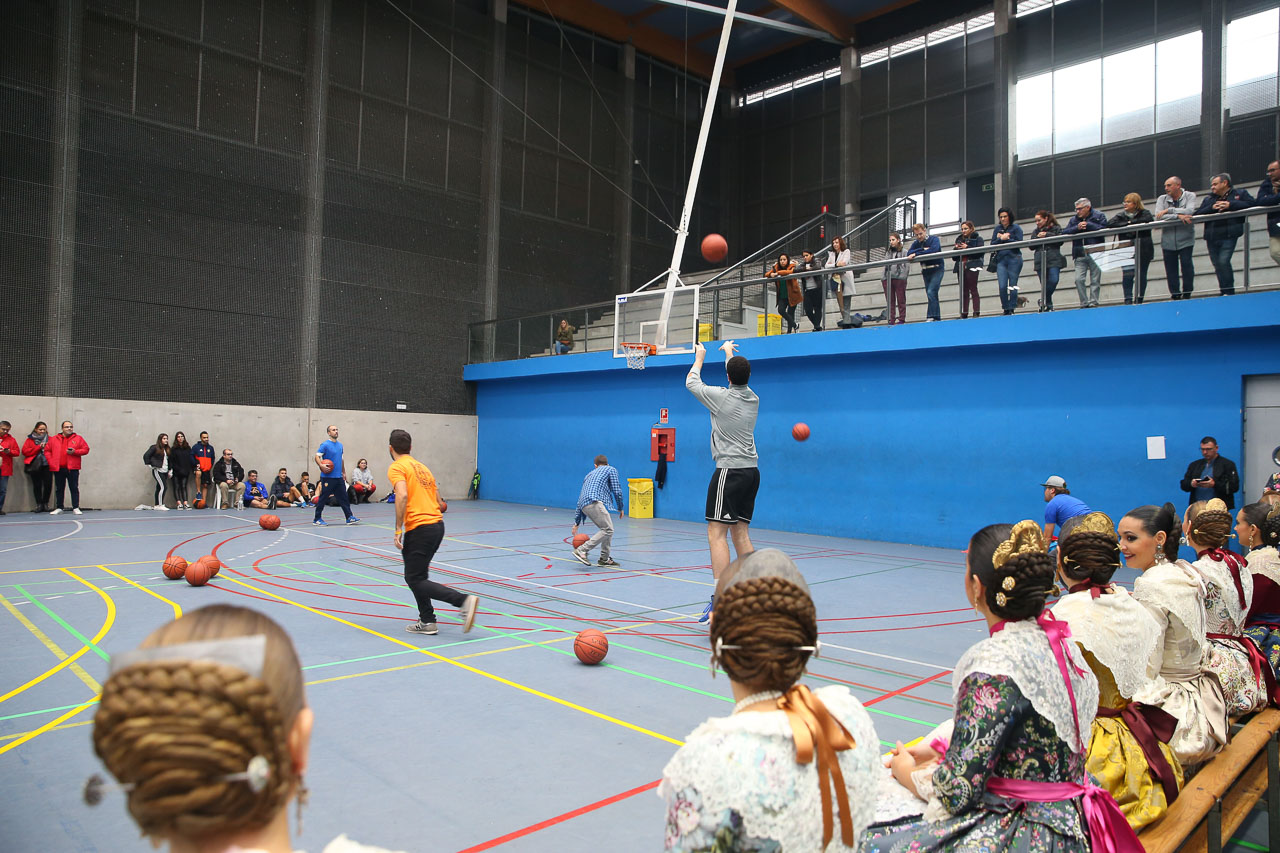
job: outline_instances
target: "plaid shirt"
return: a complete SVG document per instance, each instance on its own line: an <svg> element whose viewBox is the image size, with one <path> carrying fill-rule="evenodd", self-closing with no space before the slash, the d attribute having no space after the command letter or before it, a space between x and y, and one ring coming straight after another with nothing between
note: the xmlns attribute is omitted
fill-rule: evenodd
<svg viewBox="0 0 1280 853"><path fill-rule="evenodd" d="M574 524L580 524L585 517L582 509L590 503L599 501L609 508L611 501L615 502L614 508L620 511L623 504L623 495L617 470L609 464L596 467L586 475L577 504L577 513Z"/></svg>

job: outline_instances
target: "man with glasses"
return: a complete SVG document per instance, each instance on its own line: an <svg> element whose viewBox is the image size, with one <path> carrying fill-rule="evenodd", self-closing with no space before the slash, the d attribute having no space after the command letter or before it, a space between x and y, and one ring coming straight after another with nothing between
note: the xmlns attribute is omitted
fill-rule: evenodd
<svg viewBox="0 0 1280 853"><path fill-rule="evenodd" d="M1081 307L1097 307L1099 303L1102 272L1096 261L1089 255L1086 246L1102 245L1104 237L1098 234L1073 241L1072 249L1075 271L1075 281ZM1075 215L1067 222L1062 234L1083 234L1100 231L1108 226L1107 217L1102 212L1094 210L1089 199L1082 197L1075 201Z"/></svg>
<svg viewBox="0 0 1280 853"><path fill-rule="evenodd" d="M224 449L221 459L212 466L212 479L219 491L223 508L234 508L241 511L243 507L241 500L244 488L245 473L241 465L235 458L231 449Z"/></svg>
<svg viewBox="0 0 1280 853"><path fill-rule="evenodd" d="M54 477L56 502L56 508L49 514L54 515L61 514L64 510L64 494L69 485L72 504L72 512L77 515L81 514L78 483L81 467L81 458L90 452L89 445L81 436L75 433L73 423L69 421L63 421L60 432L48 438L45 454Z"/></svg>

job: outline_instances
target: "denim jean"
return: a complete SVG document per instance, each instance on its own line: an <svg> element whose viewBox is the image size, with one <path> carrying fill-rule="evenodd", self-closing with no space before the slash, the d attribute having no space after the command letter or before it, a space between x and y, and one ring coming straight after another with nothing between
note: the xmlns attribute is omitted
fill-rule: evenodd
<svg viewBox="0 0 1280 853"><path fill-rule="evenodd" d="M557 341L554 345L556 355L565 354L571 351L572 345Z"/></svg>
<svg viewBox="0 0 1280 853"><path fill-rule="evenodd" d="M4 505L7 494L9 476L0 476L0 510L3 510Z"/></svg>
<svg viewBox="0 0 1280 853"><path fill-rule="evenodd" d="M1148 277L1148 269L1152 259L1148 257L1138 257L1137 266L1124 266L1122 272L1122 285L1125 304L1135 303L1140 304L1144 301Z"/></svg>
<svg viewBox="0 0 1280 853"><path fill-rule="evenodd" d="M1205 239L1210 260L1217 276L1222 296L1234 294L1234 276L1231 264L1232 258L1238 238L1220 239Z"/></svg>
<svg viewBox="0 0 1280 853"><path fill-rule="evenodd" d="M997 276L1002 307L1005 312L1010 312L1017 308L1018 290L1018 280L1023 264L1023 258L1019 252L1011 252L1000 257L997 262Z"/></svg>
<svg viewBox="0 0 1280 853"><path fill-rule="evenodd" d="M1101 270L1094 259L1087 255L1074 258L1075 282L1081 307L1092 306L1097 306L1099 302L1101 285Z"/></svg>
<svg viewBox="0 0 1280 853"><path fill-rule="evenodd" d="M943 275L943 268L941 263L930 267L922 267L921 274L924 279L927 302L927 318L936 320L940 319L939 292Z"/></svg>
<svg viewBox="0 0 1280 853"><path fill-rule="evenodd" d="M1162 250L1163 258L1170 295L1174 300L1188 298L1193 290L1194 273L1193 254L1193 246L1187 246L1177 250ZM1181 282L1178 271L1181 270Z"/></svg>
<svg viewBox="0 0 1280 853"><path fill-rule="evenodd" d="M1061 268L1055 266L1046 268L1041 270L1040 275L1043 290L1042 303L1042 310L1053 310L1052 298L1060 279Z"/></svg>

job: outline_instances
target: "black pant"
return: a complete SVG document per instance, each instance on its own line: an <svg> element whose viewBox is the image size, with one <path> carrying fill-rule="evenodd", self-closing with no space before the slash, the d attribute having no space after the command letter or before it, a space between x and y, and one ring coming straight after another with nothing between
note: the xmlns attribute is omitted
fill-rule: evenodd
<svg viewBox="0 0 1280 853"><path fill-rule="evenodd" d="M37 472L27 471L28 475L32 482L33 494L37 509L47 510L52 488L53 473L46 468Z"/></svg>
<svg viewBox="0 0 1280 853"><path fill-rule="evenodd" d="M79 495L78 482L80 470L60 469L54 473L56 492L56 505L58 509L64 509L64 492L69 484L72 504L72 508L79 508Z"/></svg>
<svg viewBox="0 0 1280 853"><path fill-rule="evenodd" d="M823 330L823 295L820 288L815 288L811 290L804 290L803 301L804 310L815 331Z"/></svg>
<svg viewBox="0 0 1280 853"><path fill-rule="evenodd" d="M315 520L320 520L324 506L330 497L336 497L347 519L352 518L352 513L347 496L344 482L341 477L321 477L320 482L320 497L316 504Z"/></svg>
<svg viewBox="0 0 1280 853"><path fill-rule="evenodd" d="M1122 285L1125 304L1136 303L1140 304L1144 301L1148 275L1148 269L1153 257L1149 252L1139 252L1137 267L1125 267L1122 273ZM1135 273L1137 278L1135 291Z"/></svg>
<svg viewBox="0 0 1280 853"><path fill-rule="evenodd" d="M187 500L187 485L189 474L174 471L173 476L175 500L184 504Z"/></svg>
<svg viewBox="0 0 1280 853"><path fill-rule="evenodd" d="M419 612L419 620L425 623L436 623L436 617L431 599L443 601L456 607L461 607L467 598L465 594L429 579L430 562L436 553L443 539L445 531L443 521L412 528L405 532L402 539L405 580L416 600Z"/></svg>

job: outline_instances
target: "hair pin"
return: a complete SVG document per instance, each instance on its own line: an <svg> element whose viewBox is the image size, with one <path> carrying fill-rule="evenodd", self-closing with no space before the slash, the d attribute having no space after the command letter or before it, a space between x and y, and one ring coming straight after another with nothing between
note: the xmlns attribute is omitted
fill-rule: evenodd
<svg viewBox="0 0 1280 853"><path fill-rule="evenodd" d="M998 592L995 598L997 606L1004 607L1007 603L1008 600L1006 595L1002 592Z"/></svg>
<svg viewBox="0 0 1280 853"><path fill-rule="evenodd" d="M1012 591L1016 585L1016 579L1011 576L1006 576L1002 581L1001 585L1003 590L1008 591Z"/></svg>
<svg viewBox="0 0 1280 853"><path fill-rule="evenodd" d="M271 776L270 764L264 756L256 755L249 762L245 771L215 777L214 781L245 781L252 792L259 793L266 788ZM87 805L96 806L101 802L106 792L116 790L127 793L137 788L136 783L108 783L101 774L95 773L86 781L83 792L83 799Z"/></svg>
<svg viewBox="0 0 1280 853"><path fill-rule="evenodd" d="M745 646L723 644L722 638L717 638L715 643L713 659L718 658L722 650L742 650ZM815 641L814 645L803 645L791 647L796 650L811 652L815 657L819 657L821 649L821 641Z"/></svg>

